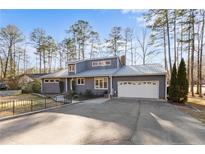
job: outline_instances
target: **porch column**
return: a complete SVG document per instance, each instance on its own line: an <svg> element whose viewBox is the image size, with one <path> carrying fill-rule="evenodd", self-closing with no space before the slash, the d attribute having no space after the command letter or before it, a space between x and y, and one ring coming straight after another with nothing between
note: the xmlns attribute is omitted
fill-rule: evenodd
<svg viewBox="0 0 205 154"><path fill-rule="evenodd" d="M72 90L72 83L73 79L70 79L70 90Z"/></svg>
<svg viewBox="0 0 205 154"><path fill-rule="evenodd" d="M41 79L41 93L43 93L43 80L45 79Z"/></svg>
<svg viewBox="0 0 205 154"><path fill-rule="evenodd" d="M67 77L65 80L65 85L66 83L65 88L66 93L68 91L67 82Z"/></svg>
<svg viewBox="0 0 205 154"><path fill-rule="evenodd" d="M167 100L167 75L165 75L165 100Z"/></svg>
<svg viewBox="0 0 205 154"><path fill-rule="evenodd" d="M113 95L112 90L113 92L112 85L112 76L108 77L110 78L110 93L109 97Z"/></svg>

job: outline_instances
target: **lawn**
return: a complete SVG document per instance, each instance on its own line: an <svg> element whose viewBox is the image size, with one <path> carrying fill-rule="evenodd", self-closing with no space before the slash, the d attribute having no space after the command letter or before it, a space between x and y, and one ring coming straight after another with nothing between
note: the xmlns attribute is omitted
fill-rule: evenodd
<svg viewBox="0 0 205 154"><path fill-rule="evenodd" d="M13 104L14 106L14 115L27 112L34 111L38 110L55 106L60 105L63 103L56 102L50 98L44 98L39 96L35 96L31 94L22 94L20 95L15 96L11 96L1 97L0 95L0 117L3 117L13 115Z"/></svg>
<svg viewBox="0 0 205 154"><path fill-rule="evenodd" d="M189 105L187 106L181 107L179 107L180 110L192 116L202 122L205 123L205 99L197 98L188 98L188 100L186 104ZM191 107L187 107L189 106L190 106Z"/></svg>

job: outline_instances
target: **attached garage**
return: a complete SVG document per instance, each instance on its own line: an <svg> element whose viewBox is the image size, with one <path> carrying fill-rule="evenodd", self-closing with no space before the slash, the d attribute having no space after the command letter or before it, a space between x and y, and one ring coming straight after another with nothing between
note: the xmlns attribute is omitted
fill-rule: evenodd
<svg viewBox="0 0 205 154"><path fill-rule="evenodd" d="M114 74L112 81L112 85L113 91L115 96L120 97L142 98L144 98L166 99L166 73L164 69L161 65L141 65L137 66L126 66L122 67L119 71Z"/></svg>
<svg viewBox="0 0 205 154"><path fill-rule="evenodd" d="M118 97L129 97L146 98L159 98L159 82L157 81L119 81L118 84Z"/></svg>

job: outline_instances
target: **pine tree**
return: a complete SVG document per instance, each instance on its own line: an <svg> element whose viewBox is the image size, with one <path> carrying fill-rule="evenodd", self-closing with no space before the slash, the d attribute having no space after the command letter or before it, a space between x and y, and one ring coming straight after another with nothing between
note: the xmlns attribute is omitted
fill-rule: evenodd
<svg viewBox="0 0 205 154"><path fill-rule="evenodd" d="M188 83L186 71L186 67L184 59L182 57L178 70L177 78L178 90L179 90L178 93L178 100L179 102L183 102L183 103L187 101L188 87Z"/></svg>
<svg viewBox="0 0 205 154"><path fill-rule="evenodd" d="M169 91L169 99L175 102L177 102L178 90L177 76L177 72L176 65L174 62L173 68L171 73L171 77Z"/></svg>

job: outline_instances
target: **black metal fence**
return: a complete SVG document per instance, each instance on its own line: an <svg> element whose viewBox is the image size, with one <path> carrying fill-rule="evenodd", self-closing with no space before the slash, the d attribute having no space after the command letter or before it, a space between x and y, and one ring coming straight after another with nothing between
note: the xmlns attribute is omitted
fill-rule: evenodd
<svg viewBox="0 0 205 154"><path fill-rule="evenodd" d="M54 101L53 99L49 98L41 98L43 99L33 100L14 100L4 101L0 101L0 118L3 117L8 116L15 115L28 112L36 111L52 107L61 105L69 102L65 100L63 101L65 102L59 101Z"/></svg>

